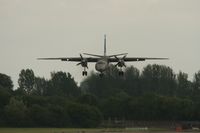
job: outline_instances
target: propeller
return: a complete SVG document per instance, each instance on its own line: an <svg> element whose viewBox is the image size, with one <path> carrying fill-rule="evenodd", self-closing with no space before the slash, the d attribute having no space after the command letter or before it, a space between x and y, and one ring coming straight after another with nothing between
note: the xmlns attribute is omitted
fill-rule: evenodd
<svg viewBox="0 0 200 133"><path fill-rule="evenodd" d="M84 67L88 68L87 61L87 59L83 58L83 57L80 53L81 60L82 61L78 63L77 66L80 65L83 67Z"/></svg>
<svg viewBox="0 0 200 133"><path fill-rule="evenodd" d="M125 55L121 58L116 57L118 56L114 56L118 61L118 63L114 66L118 67L116 66L122 67L126 67L124 59L125 59L127 55Z"/></svg>

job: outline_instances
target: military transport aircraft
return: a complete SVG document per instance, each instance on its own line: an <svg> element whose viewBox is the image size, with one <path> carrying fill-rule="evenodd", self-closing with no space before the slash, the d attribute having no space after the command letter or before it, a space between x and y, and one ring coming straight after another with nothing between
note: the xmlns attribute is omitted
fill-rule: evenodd
<svg viewBox="0 0 200 133"><path fill-rule="evenodd" d="M77 66L78 65L81 65L84 69L82 73L83 76L87 76L87 74L86 67L88 70L88 62L96 62L95 67L95 68L99 73L100 71L100 78L101 76L102 78L103 74L109 66L109 63L114 62L116 62L115 66L119 68L119 75L122 76L124 75L124 73L122 69L124 67L126 67L125 62L137 61L154 60L160 60L169 59L167 58L155 58L137 57L127 57L127 54L129 53L124 53L112 55L106 55L106 34L104 37L104 55L100 55L84 53L82 54L91 56L93 57L83 57L81 53L80 56L81 57L70 57L52 58L38 58L38 60L56 60L67 61L78 62ZM117 57L119 56L124 56L122 57Z"/></svg>

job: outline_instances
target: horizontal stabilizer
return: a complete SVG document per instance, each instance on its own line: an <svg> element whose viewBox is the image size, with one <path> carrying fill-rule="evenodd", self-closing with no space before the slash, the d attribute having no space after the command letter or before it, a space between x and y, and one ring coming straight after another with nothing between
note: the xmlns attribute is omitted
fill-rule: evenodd
<svg viewBox="0 0 200 133"><path fill-rule="evenodd" d="M88 55L98 57L104 57L101 55L91 54L87 53L83 53L84 55Z"/></svg>
<svg viewBox="0 0 200 133"><path fill-rule="evenodd" d="M107 57L112 57L124 55L127 55L129 53L122 53L120 54L110 55Z"/></svg>

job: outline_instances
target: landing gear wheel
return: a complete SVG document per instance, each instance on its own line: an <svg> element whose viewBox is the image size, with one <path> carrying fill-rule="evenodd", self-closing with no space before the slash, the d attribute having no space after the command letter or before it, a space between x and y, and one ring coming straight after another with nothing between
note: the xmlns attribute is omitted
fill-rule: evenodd
<svg viewBox="0 0 200 133"><path fill-rule="evenodd" d="M123 71L119 71L119 76L123 76L124 74L124 72Z"/></svg>
<svg viewBox="0 0 200 133"><path fill-rule="evenodd" d="M82 74L82 76L87 76L87 71L83 71Z"/></svg>
<svg viewBox="0 0 200 133"><path fill-rule="evenodd" d="M99 75L101 79L103 77L103 73L101 73Z"/></svg>

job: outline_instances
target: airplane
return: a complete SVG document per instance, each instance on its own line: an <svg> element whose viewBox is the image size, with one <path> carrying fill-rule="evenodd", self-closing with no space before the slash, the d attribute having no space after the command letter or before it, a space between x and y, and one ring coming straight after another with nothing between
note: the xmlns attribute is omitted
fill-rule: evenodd
<svg viewBox="0 0 200 133"><path fill-rule="evenodd" d="M116 62L115 66L119 68L119 76L123 76L124 74L123 70L121 69L124 67L126 67L125 61L126 62L143 61L148 60L165 60L169 58L157 58L139 57L127 57L127 54L129 53L124 53L111 55L107 55L106 52L106 35L104 35L104 54L102 55L91 54L87 53L83 53L84 55L93 56L91 57L83 57L81 53L80 56L81 57L70 57L52 58L38 58L38 60L58 60L65 61L78 62L77 66L80 65L85 69L82 72L82 76L87 76L87 72L86 69L88 69L88 63L92 63L90 62L96 63L95 65L95 69L101 74L99 74L101 78L104 74L104 73L109 66L111 62ZM119 57L117 56L122 56L124 57Z"/></svg>

